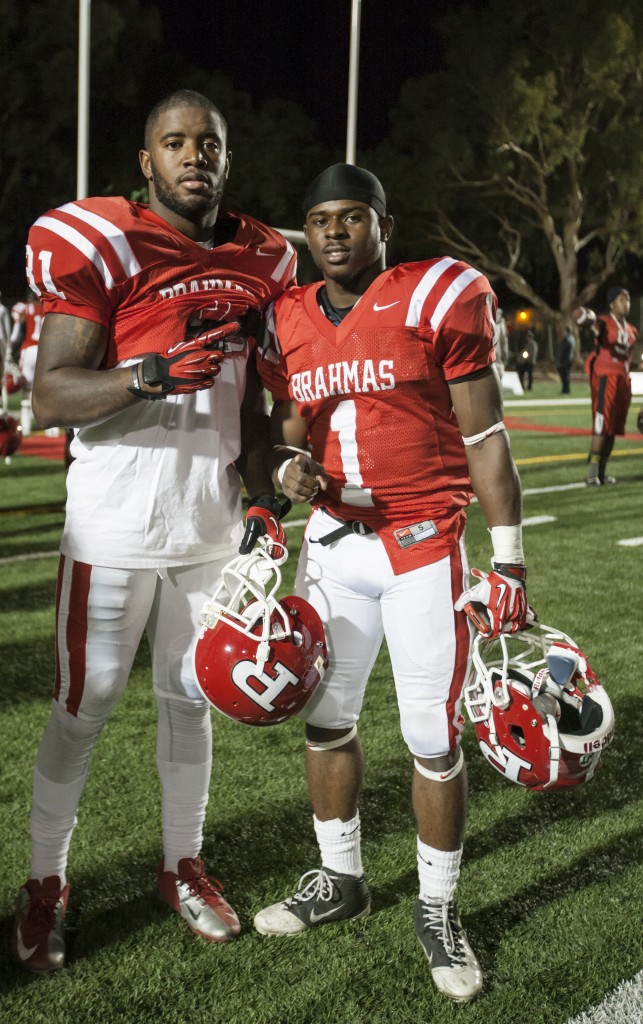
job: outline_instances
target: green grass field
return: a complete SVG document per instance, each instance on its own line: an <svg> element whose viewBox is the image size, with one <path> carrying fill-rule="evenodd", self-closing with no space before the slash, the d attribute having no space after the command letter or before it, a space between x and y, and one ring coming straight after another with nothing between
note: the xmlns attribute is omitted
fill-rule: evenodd
<svg viewBox="0 0 643 1024"><path fill-rule="evenodd" d="M139 652L128 690L97 746L70 853L69 966L56 977L34 978L15 969L8 954L15 892L28 875L31 770L39 737L47 719L53 674L55 551L63 522L64 476L63 465L17 454L9 467L0 462L0 749L2 753L0 804L0 1024L412 1024L562 1024L642 969L641 769L641 589L643 546L622 546L619 541L643 537L643 436L617 442L610 468L620 485L601 489L572 488L525 495L524 518L555 517L525 529L530 599L542 621L561 627L576 639L611 695L616 714L616 737L595 780L576 790L547 794L529 793L505 781L482 760L470 724L464 736L472 793L458 904L487 979L479 1001L457 1007L436 992L412 929L412 908L416 893L415 836L410 804L411 761L399 734L393 686L386 653L382 651L369 686L360 727L368 775L361 805L365 868L373 897L373 915L361 923L324 928L290 939L265 939L252 932L252 915L261 907L292 892L302 872L318 865L303 770L302 728L293 722L271 730L250 730L215 715L215 759L203 855L212 873L221 877L244 926L240 940L224 947L198 939L155 895L155 870L160 856L159 789L154 763L155 717L146 647ZM578 483L585 478L586 435L511 430L512 446L526 492ZM525 424L576 429L590 426L588 406L531 406L522 400L505 411ZM467 533L470 562L486 568L490 549L480 509L473 505ZM291 585L302 527L292 527L285 590ZM538 380L528 398L557 397L554 380ZM586 385L574 382L572 398L587 396ZM633 405L627 429L634 432L637 404Z"/></svg>

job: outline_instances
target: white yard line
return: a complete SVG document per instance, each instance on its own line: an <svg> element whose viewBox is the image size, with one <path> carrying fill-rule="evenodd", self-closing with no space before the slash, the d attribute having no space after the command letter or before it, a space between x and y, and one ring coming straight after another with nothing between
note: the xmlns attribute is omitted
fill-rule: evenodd
<svg viewBox="0 0 643 1024"><path fill-rule="evenodd" d="M617 541L617 544L627 547L637 547L643 545L643 537L637 537L633 538L624 539Z"/></svg>
<svg viewBox="0 0 643 1024"><path fill-rule="evenodd" d="M561 406L587 406L591 404L591 398L572 398L568 399L544 399L504 400L503 404L505 408L509 407L514 408L526 407Z"/></svg>
<svg viewBox="0 0 643 1024"><path fill-rule="evenodd" d="M630 981L624 981L612 992L607 995L600 1004L583 1012L566 1023L569 1024L634 1024L643 1020L643 970Z"/></svg>

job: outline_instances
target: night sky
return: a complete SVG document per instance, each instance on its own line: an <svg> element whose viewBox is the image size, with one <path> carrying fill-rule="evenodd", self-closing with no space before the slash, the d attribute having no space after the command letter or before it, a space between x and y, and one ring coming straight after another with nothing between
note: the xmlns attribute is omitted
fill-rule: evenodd
<svg viewBox="0 0 643 1024"><path fill-rule="evenodd" d="M171 0L154 0L153 4L162 12L168 48L180 51L201 67L226 73L237 89L248 93L257 101L275 96L297 101L319 126L328 142L341 146L345 144L352 0L233 0L190 0L182 6ZM396 100L403 80L430 72L439 58L439 44L432 27L437 15L459 0L399 0L395 3L382 0L362 0L358 128L358 146L367 147L381 140L388 130L388 112Z"/></svg>

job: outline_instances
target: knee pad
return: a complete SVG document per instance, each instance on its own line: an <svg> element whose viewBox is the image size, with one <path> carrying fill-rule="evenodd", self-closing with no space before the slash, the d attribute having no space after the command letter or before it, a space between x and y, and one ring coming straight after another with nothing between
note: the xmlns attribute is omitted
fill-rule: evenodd
<svg viewBox="0 0 643 1024"><path fill-rule="evenodd" d="M454 765L449 769L443 772L430 770L421 765L417 759L414 759L414 764L416 769L423 777L436 782L448 782L455 778L461 771L464 765L464 759L462 749L458 747L458 756Z"/></svg>
<svg viewBox="0 0 643 1024"><path fill-rule="evenodd" d="M355 724L346 735L326 742L319 742L306 740L306 745L308 750L317 752L337 749L347 744L357 736L357 725Z"/></svg>

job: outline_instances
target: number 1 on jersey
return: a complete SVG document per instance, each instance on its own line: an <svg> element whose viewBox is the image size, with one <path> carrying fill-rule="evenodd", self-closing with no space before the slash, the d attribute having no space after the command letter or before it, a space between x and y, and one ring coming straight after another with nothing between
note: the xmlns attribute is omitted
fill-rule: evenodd
<svg viewBox="0 0 643 1024"><path fill-rule="evenodd" d="M373 506L373 500L370 488L364 488L359 463L359 457L356 433L356 404L352 399L339 402L330 419L330 429L338 434L343 473L347 481L341 492L341 498L344 503L360 507Z"/></svg>

